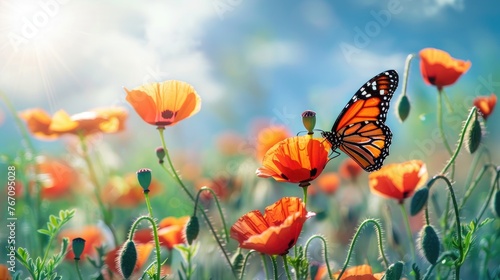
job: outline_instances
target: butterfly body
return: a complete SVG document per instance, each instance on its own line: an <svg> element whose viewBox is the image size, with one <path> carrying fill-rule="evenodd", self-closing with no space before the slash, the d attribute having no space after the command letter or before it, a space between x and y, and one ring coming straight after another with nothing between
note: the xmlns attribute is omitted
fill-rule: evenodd
<svg viewBox="0 0 500 280"><path fill-rule="evenodd" d="M358 90L344 108L337 119L331 130L322 132L322 136L326 138L332 145L332 150L340 149L354 160L368 172L374 171L380 169L384 160L389 155L389 148L392 138L392 133L389 128L385 123L389 107L390 101L398 84L398 73L394 70L389 70L381 73L371 79Z"/></svg>

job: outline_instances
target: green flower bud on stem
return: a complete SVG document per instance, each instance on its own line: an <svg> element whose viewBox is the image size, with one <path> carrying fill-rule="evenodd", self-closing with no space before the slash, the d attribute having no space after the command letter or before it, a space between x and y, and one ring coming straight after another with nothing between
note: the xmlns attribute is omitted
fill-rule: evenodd
<svg viewBox="0 0 500 280"><path fill-rule="evenodd" d="M130 277L134 270L137 259L137 253L136 249L135 244L132 240L128 240L130 241L126 242L121 251L119 257L120 271L123 277L126 279Z"/></svg>
<svg viewBox="0 0 500 280"><path fill-rule="evenodd" d="M155 152L160 164L163 164L164 162L164 158L166 154L166 153L163 147L160 147L156 148Z"/></svg>
<svg viewBox="0 0 500 280"><path fill-rule="evenodd" d="M388 280L399 280L401 277L403 271L404 263L400 261L397 262L389 266L385 274L385 279Z"/></svg>
<svg viewBox="0 0 500 280"><path fill-rule="evenodd" d="M465 147L468 152L472 154L476 151L478 147L481 142L482 134L482 129L477 117L477 113L474 115L471 123L467 129L465 133Z"/></svg>
<svg viewBox="0 0 500 280"><path fill-rule="evenodd" d="M399 99L398 99L396 107L397 109L397 115L400 121L400 122L404 122L408 116L411 108L409 100L407 96L408 95L400 95Z"/></svg>
<svg viewBox="0 0 500 280"><path fill-rule="evenodd" d="M421 234L420 243L423 253L426 258L431 264L435 264L438 258L440 251L440 242L437 234L432 226L427 225L422 229Z"/></svg>
<svg viewBox="0 0 500 280"><path fill-rule="evenodd" d="M197 216L191 216L191 217L187 224L185 232L187 241L190 246L195 239L197 238L199 231L199 222Z"/></svg>
<svg viewBox="0 0 500 280"><path fill-rule="evenodd" d="M417 191L414 194L411 201L410 212L411 215L414 216L418 213L420 212L427 202L429 194L429 189L426 187L422 187L424 188L421 188Z"/></svg>

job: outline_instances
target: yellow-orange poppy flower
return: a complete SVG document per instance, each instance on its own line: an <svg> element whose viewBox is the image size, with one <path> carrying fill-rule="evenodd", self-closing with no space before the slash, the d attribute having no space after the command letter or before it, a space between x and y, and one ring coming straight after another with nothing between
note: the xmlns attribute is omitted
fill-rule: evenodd
<svg viewBox="0 0 500 280"><path fill-rule="evenodd" d="M96 226L87 226L81 229L66 229L60 232L60 238L67 237L70 241L78 237L82 238L86 241L84 249L81 255L80 259L85 259L87 255L94 256L97 254L95 247L101 246L104 241L104 235L100 228ZM74 260L74 255L73 251L71 247L71 241L69 246L70 246L68 253L66 255L66 259L70 260Z"/></svg>
<svg viewBox="0 0 500 280"><path fill-rule="evenodd" d="M317 186L318 185L320 190L326 194L331 195L335 193L335 192L338 188L340 184L340 178L337 173L333 172L329 172L321 175L316 182Z"/></svg>
<svg viewBox="0 0 500 280"><path fill-rule="evenodd" d="M38 167L37 172L38 170L38 179L41 183L41 196L43 199L52 200L60 198L70 193L71 187L76 181L76 172L66 163L62 161L53 159L44 159L37 163Z"/></svg>
<svg viewBox="0 0 500 280"><path fill-rule="evenodd" d="M350 267L345 270L342 276L339 280L378 280L382 278L384 274L385 273L373 273L372 270L371 266L367 265L360 265L358 266ZM340 271L336 272L333 276L334 279L338 279L339 274L340 276ZM317 279L321 279L323 278L319 278Z"/></svg>
<svg viewBox="0 0 500 280"><path fill-rule="evenodd" d="M100 108L70 116L63 110L58 110L51 118L48 113L41 109L30 109L20 113L20 117L26 121L29 131L36 137L42 139L52 139L57 138L64 134L87 135L98 133L115 133L123 130L125 126L125 121L128 114L125 109L118 107L111 107L109 108Z"/></svg>
<svg viewBox="0 0 500 280"><path fill-rule="evenodd" d="M406 198L411 197L415 189L423 185L426 181L428 177L426 166L421 160L413 160L401 163L386 165L377 171L370 173L369 178L369 185L372 192L387 198L392 198L398 200L401 204Z"/></svg>
<svg viewBox="0 0 500 280"><path fill-rule="evenodd" d="M459 78L463 74L468 71L471 65L471 61L465 61L453 58L446 52L438 49L431 48L427 48L420 51L420 68L424 81L428 84L437 86L440 91L442 87L454 84Z"/></svg>
<svg viewBox="0 0 500 280"><path fill-rule="evenodd" d="M171 80L166 82L145 84L132 90L124 89L127 93L126 99L132 106L141 118L148 123L160 127L171 126L182 120L187 118L197 113L201 107L201 99L194 89L190 84L179 81Z"/></svg>
<svg viewBox="0 0 500 280"><path fill-rule="evenodd" d="M324 141L324 139L315 139L308 136L298 136L296 137L288 138L279 142L269 149L263 159L263 166L256 170L257 176L265 178L271 177L280 182L300 183L301 186L306 185L320 175L328 161L328 156L331 146L328 141Z"/></svg>
<svg viewBox="0 0 500 280"><path fill-rule="evenodd" d="M485 120L491 115L497 102L497 98L495 94L492 93L488 98L488 96L484 96L476 97L473 102L475 107L477 107L479 111Z"/></svg>
<svg viewBox="0 0 500 280"><path fill-rule="evenodd" d="M12 280L11 273L10 275L9 269L6 265L0 264L0 279L5 280Z"/></svg>
<svg viewBox="0 0 500 280"><path fill-rule="evenodd" d="M134 207L144 202L144 191L138 182L136 173L130 173L123 177L119 176L112 176L109 180L103 191L103 200L108 204L120 207ZM153 178L149 187L149 197L153 196L159 193L161 188L159 181Z"/></svg>
<svg viewBox="0 0 500 280"><path fill-rule="evenodd" d="M348 157L343 161L339 167L339 173L341 177L352 181L356 181L357 177L361 174L362 174L363 170L361 166L355 162L352 158Z"/></svg>
<svg viewBox="0 0 500 280"><path fill-rule="evenodd" d="M172 250L175 245L186 243L186 240L184 234L184 230L189 220L190 216L184 216L179 218L173 217L167 217L161 220L158 225L158 233L160 245L168 249L168 250ZM136 231L134 237L134 241L143 243L152 242L154 241L152 232L150 228L147 228Z"/></svg>
<svg viewBox="0 0 500 280"><path fill-rule="evenodd" d="M314 213L306 211L305 205L300 198L293 197L284 197L270 206L266 207L264 215L259 211L255 210L250 212L239 218L230 230L230 237L239 242L239 247L247 249L253 249L261 253L272 255L283 255L288 253L288 250L296 244L304 223L309 217L314 216Z"/></svg>
<svg viewBox="0 0 500 280"><path fill-rule="evenodd" d="M134 268L134 273L139 271L146 262L148 258L154 247L154 243L141 243L135 242L135 245L137 253L137 257L136 262ZM118 260L120 251L122 247L120 246L108 252L105 256L105 263L107 266L113 273L120 274L119 265Z"/></svg>
<svg viewBox="0 0 500 280"><path fill-rule="evenodd" d="M276 126L272 125L274 126L269 126L261 129L257 134L256 145L256 156L259 161L263 159L268 150L274 146L277 143L291 136L291 135L287 128L283 126Z"/></svg>

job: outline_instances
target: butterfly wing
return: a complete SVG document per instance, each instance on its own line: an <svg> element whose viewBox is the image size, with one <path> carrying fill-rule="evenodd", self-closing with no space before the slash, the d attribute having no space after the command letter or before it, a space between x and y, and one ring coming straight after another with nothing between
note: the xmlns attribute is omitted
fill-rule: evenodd
<svg viewBox="0 0 500 280"><path fill-rule="evenodd" d="M394 70L389 70L381 73L371 79L362 86L354 95L342 111L336 121L332 128L333 133L337 132L341 129L351 124L366 121L374 121L385 122L391 99L397 87L399 78L397 72Z"/></svg>
<svg viewBox="0 0 500 280"><path fill-rule="evenodd" d="M369 172L380 169L384 160L389 153L389 148L392 138L392 134L389 128L384 123L386 119L390 101L398 85L399 78L396 70L389 70L381 73L371 79L362 86L354 95L342 111L333 126L331 132L324 132L323 135L332 145L332 149L340 148L345 153L358 163L362 167Z"/></svg>
<svg viewBox="0 0 500 280"><path fill-rule="evenodd" d="M365 121L363 122L354 123L342 128L337 132L337 136L341 139L339 146L340 149L354 160L364 169L369 172L380 169L384 160L389 155L389 148L392 138L392 134L388 126L379 121Z"/></svg>

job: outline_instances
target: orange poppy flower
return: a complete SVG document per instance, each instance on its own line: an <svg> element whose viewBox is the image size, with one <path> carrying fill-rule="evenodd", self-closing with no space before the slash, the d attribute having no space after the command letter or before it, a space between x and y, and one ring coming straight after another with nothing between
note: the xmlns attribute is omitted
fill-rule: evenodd
<svg viewBox="0 0 500 280"><path fill-rule="evenodd" d="M223 155L230 156L240 155L245 153L245 139L241 136L233 132L226 132L219 135L216 140L218 149Z"/></svg>
<svg viewBox="0 0 500 280"><path fill-rule="evenodd" d="M66 229L60 232L60 238L67 237L70 241L78 237L85 239L85 246L80 258L80 259L84 260L87 255L95 256L97 252L95 248L101 245L104 241L104 237L103 233L99 227L95 226L87 226L81 229ZM70 260L74 260L74 255L73 251L71 247L71 241L69 245L70 247L68 252L66 255L66 259Z"/></svg>
<svg viewBox="0 0 500 280"><path fill-rule="evenodd" d="M128 114L125 109L118 107L113 107L109 108L102 108L69 116L64 110L57 111L52 117L42 109L32 109L21 112L20 117L25 120L31 133L36 137L42 139L54 139L59 137L64 134L87 135L98 133L115 133L123 130L125 126L124 124Z"/></svg>
<svg viewBox="0 0 500 280"><path fill-rule="evenodd" d="M325 194L332 195L338 188L340 184L340 179L336 172L328 172L319 177L316 183L319 187Z"/></svg>
<svg viewBox="0 0 500 280"><path fill-rule="evenodd" d="M172 80L159 83L151 83L140 86L132 90L124 89L127 93L126 99L145 122L160 127L171 126L182 120L187 118L197 113L201 107L201 99L194 89L190 84L179 81Z"/></svg>
<svg viewBox="0 0 500 280"><path fill-rule="evenodd" d="M271 177L280 182L300 183L301 186L306 185L320 175L328 161L328 156L331 146L328 141L324 141L324 139L314 139L307 136L298 136L283 140L276 144L268 150L263 160L263 166L256 170L257 176L265 178Z"/></svg>
<svg viewBox="0 0 500 280"><path fill-rule="evenodd" d="M137 258L136 263L134 267L134 273L140 270L143 265L145 264L148 259L150 254L154 248L154 244L150 243L137 243L136 241L135 245L137 253ZM105 263L108 267L113 273L120 274L119 263L119 254L122 247L120 246L108 252L105 256Z"/></svg>
<svg viewBox="0 0 500 280"><path fill-rule="evenodd" d="M256 150L256 155L258 160L261 161L264 157L268 150L271 148L277 143L291 136L291 135L287 128L283 126L270 126L260 130L257 135Z"/></svg>
<svg viewBox="0 0 500 280"><path fill-rule="evenodd" d="M190 217L188 216L184 216L179 218L173 217L169 217L162 219L158 225L158 233L159 237L160 245L168 249L168 250L172 250L175 245L186 243L186 240L184 234L184 229ZM136 230L134 237L134 241L144 243L150 243L154 242L153 237L152 230L148 228Z"/></svg>
<svg viewBox="0 0 500 280"><path fill-rule="evenodd" d="M473 102L475 107L477 107L479 111L485 120L490 116L493 111L497 101L497 99L496 95L492 93L488 98L488 96L484 96L476 97Z"/></svg>
<svg viewBox="0 0 500 280"><path fill-rule="evenodd" d="M468 71L471 65L471 61L465 61L453 58L446 52L438 49L431 48L427 48L420 51L420 68L424 81L428 84L437 86L440 91L442 87L454 84L459 78L463 74Z"/></svg>
<svg viewBox="0 0 500 280"><path fill-rule="evenodd" d="M301 199L294 197L284 197L270 206L266 207L264 215L259 211L255 210L250 212L239 218L237 222L230 228L230 236L239 242L239 247L247 249L253 249L261 253L272 255L283 255L288 253L288 250L296 244L304 223L308 218L316 215L311 212L307 212L304 204Z"/></svg>
<svg viewBox="0 0 500 280"><path fill-rule="evenodd" d="M43 199L52 200L60 198L70 193L71 186L76 182L76 172L65 162L60 160L50 159L42 159L38 164L38 173L37 177L41 184L41 196Z"/></svg>
<svg viewBox="0 0 500 280"><path fill-rule="evenodd" d="M423 185L426 181L428 177L426 166L422 161L418 160L403 162L404 163L386 165L379 170L369 174L369 185L372 192L384 197L396 199L401 203L403 203L404 199L410 197L413 193L415 189Z"/></svg>
<svg viewBox="0 0 500 280"><path fill-rule="evenodd" d="M373 274L371 266L367 265L358 265L360 266L351 267L346 269L343 274L341 279L338 280L378 280L382 278L384 274L385 273L377 273ZM340 276L340 272L341 271L337 272L333 275L334 279L338 279L339 274Z"/></svg>
<svg viewBox="0 0 500 280"><path fill-rule="evenodd" d="M361 174L363 170L361 166L355 162L352 158L349 157L344 160L339 167L339 173L341 177L352 181L356 181L357 177Z"/></svg>
<svg viewBox="0 0 500 280"><path fill-rule="evenodd" d="M144 202L144 192L137 179L137 175L134 173L130 173L123 177L119 176L115 176L111 177L103 191L103 197L104 201L108 204L120 207L134 207ZM154 196L160 192L161 188L159 181L153 178L149 187L149 197Z"/></svg>
<svg viewBox="0 0 500 280"><path fill-rule="evenodd" d="M6 265L0 264L0 279L3 280L12 280L11 273L10 275L9 269Z"/></svg>

